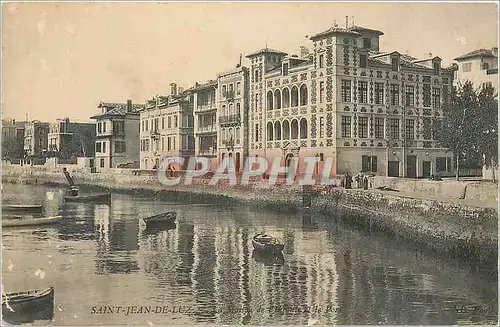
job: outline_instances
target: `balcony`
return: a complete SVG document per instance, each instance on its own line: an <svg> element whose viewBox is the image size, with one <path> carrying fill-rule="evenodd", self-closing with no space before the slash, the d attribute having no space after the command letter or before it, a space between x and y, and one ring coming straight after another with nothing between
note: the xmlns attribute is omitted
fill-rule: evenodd
<svg viewBox="0 0 500 327"><path fill-rule="evenodd" d="M150 134L151 138L155 139L159 139L160 138L160 134L158 130L157 129L155 130L150 131Z"/></svg>
<svg viewBox="0 0 500 327"><path fill-rule="evenodd" d="M200 106L200 104L196 107L195 112L203 112L216 111L217 109L216 103L214 102L210 102L212 103L201 104Z"/></svg>
<svg viewBox="0 0 500 327"><path fill-rule="evenodd" d="M203 156L212 157L217 155L217 149L210 147L212 148L204 149L199 149L198 151L198 155Z"/></svg>
<svg viewBox="0 0 500 327"><path fill-rule="evenodd" d="M105 137L112 136L113 134L113 133L112 129L107 129L106 131L102 131L102 129L99 133L99 130L96 134L97 137Z"/></svg>
<svg viewBox="0 0 500 327"><path fill-rule="evenodd" d="M241 115L237 114L236 115L232 115L224 116L219 117L219 123L222 124L240 124L241 120Z"/></svg>
<svg viewBox="0 0 500 327"><path fill-rule="evenodd" d="M204 126L198 126L197 131L197 133L215 133L217 132L217 128L216 125L208 125Z"/></svg>

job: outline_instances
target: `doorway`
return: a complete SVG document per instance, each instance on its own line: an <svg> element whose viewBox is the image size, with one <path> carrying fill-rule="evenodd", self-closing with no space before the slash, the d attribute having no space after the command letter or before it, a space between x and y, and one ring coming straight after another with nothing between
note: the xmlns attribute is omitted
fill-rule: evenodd
<svg viewBox="0 0 500 327"><path fill-rule="evenodd" d="M406 171L406 177L409 178L416 178L417 172L417 163L416 165L417 157L414 155L409 155L407 156Z"/></svg>
<svg viewBox="0 0 500 327"><path fill-rule="evenodd" d="M431 173L431 161L423 161L422 165L423 171L423 177L430 177Z"/></svg>
<svg viewBox="0 0 500 327"><path fill-rule="evenodd" d="M236 162L235 164L236 168L236 172L239 172L240 170L240 153L236 153Z"/></svg>
<svg viewBox="0 0 500 327"><path fill-rule="evenodd" d="M399 177L399 161L388 161L388 176L391 177Z"/></svg>

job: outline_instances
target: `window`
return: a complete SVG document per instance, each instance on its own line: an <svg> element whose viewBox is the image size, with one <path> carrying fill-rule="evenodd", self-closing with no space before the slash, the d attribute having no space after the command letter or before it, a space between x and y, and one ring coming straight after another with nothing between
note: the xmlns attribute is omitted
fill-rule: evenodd
<svg viewBox="0 0 500 327"><path fill-rule="evenodd" d="M451 172L452 164L452 159L451 157L447 157L446 160L446 170L447 172Z"/></svg>
<svg viewBox="0 0 500 327"><path fill-rule="evenodd" d="M430 84L423 84L423 106L426 107L430 107L431 105L431 88Z"/></svg>
<svg viewBox="0 0 500 327"><path fill-rule="evenodd" d="M322 138L324 137L324 117L320 117L319 120L319 137Z"/></svg>
<svg viewBox="0 0 500 327"><path fill-rule="evenodd" d="M384 138L384 118L375 118L375 138L382 139Z"/></svg>
<svg viewBox="0 0 500 327"><path fill-rule="evenodd" d="M259 96L258 92L256 95L255 93L255 108L257 111L259 102L258 94Z"/></svg>
<svg viewBox="0 0 500 327"><path fill-rule="evenodd" d="M362 138L368 138L368 117L359 117L359 137Z"/></svg>
<svg viewBox="0 0 500 327"><path fill-rule="evenodd" d="M489 68L489 64L487 63L483 63L482 68L483 66L483 70L488 70Z"/></svg>
<svg viewBox="0 0 500 327"><path fill-rule="evenodd" d="M145 130L148 131L149 129L149 120L146 120L145 123L146 123L145 126L146 127Z"/></svg>
<svg viewBox="0 0 500 327"><path fill-rule="evenodd" d="M391 105L399 105L399 85L395 84L391 84L391 88L390 92L391 98Z"/></svg>
<svg viewBox="0 0 500 327"><path fill-rule="evenodd" d="M369 38L363 38L363 48L367 48L367 49L371 48L371 39Z"/></svg>
<svg viewBox="0 0 500 327"><path fill-rule="evenodd" d="M423 119L423 136L424 140L431 140L432 138L432 123L431 118L426 117L426 118Z"/></svg>
<svg viewBox="0 0 500 327"><path fill-rule="evenodd" d="M365 81L361 81L358 83L359 101L361 103L367 103L368 101L367 90L368 92L368 83Z"/></svg>
<svg viewBox="0 0 500 327"><path fill-rule="evenodd" d="M174 128L177 128L178 126L178 117L176 116L174 116Z"/></svg>
<svg viewBox="0 0 500 327"><path fill-rule="evenodd" d="M171 128L171 116L168 116L167 119L167 128Z"/></svg>
<svg viewBox="0 0 500 327"><path fill-rule="evenodd" d="M258 142L259 140L259 125L257 124L255 124L255 142Z"/></svg>
<svg viewBox="0 0 500 327"><path fill-rule="evenodd" d="M104 159L100 159L100 167L104 167L104 163L105 163Z"/></svg>
<svg viewBox="0 0 500 327"><path fill-rule="evenodd" d="M165 142L163 141L165 141L164 137L162 137L161 140L161 150L164 151L165 147L164 148Z"/></svg>
<svg viewBox="0 0 500 327"><path fill-rule="evenodd" d="M347 116L342 116L341 121L341 134L343 138L350 138L351 136L351 117Z"/></svg>
<svg viewBox="0 0 500 327"><path fill-rule="evenodd" d="M324 81L322 81L320 82L319 91L319 102L322 103L324 102L324 95L325 91L324 86Z"/></svg>
<svg viewBox="0 0 500 327"><path fill-rule="evenodd" d="M414 120L412 119L408 119L407 118L405 128L406 126L405 134L405 138L408 140L412 140L415 138L414 133L415 130L414 125Z"/></svg>
<svg viewBox="0 0 500 327"><path fill-rule="evenodd" d="M231 96L234 92L234 86L232 82L230 85L229 83L229 93Z"/></svg>
<svg viewBox="0 0 500 327"><path fill-rule="evenodd" d="M436 170L439 172L445 172L446 170L446 157L437 157L436 160Z"/></svg>
<svg viewBox="0 0 500 327"><path fill-rule="evenodd" d="M392 59L391 57L391 62L392 70L394 71L398 71L399 63L399 59L397 57L393 57Z"/></svg>
<svg viewBox="0 0 500 327"><path fill-rule="evenodd" d="M106 122L103 122L102 124L103 126L102 129L103 127L102 132L105 133L106 133Z"/></svg>
<svg viewBox="0 0 500 327"><path fill-rule="evenodd" d="M375 103L378 104L383 104L384 100L384 84L382 83L375 83Z"/></svg>
<svg viewBox="0 0 500 327"><path fill-rule="evenodd" d="M102 153L106 153L106 142L102 142Z"/></svg>
<svg viewBox="0 0 500 327"><path fill-rule="evenodd" d="M164 117L162 117L161 124L162 131L164 128L165 130L165 121Z"/></svg>
<svg viewBox="0 0 500 327"><path fill-rule="evenodd" d="M173 150L176 150L176 138L174 135L172 144L173 146Z"/></svg>
<svg viewBox="0 0 500 327"><path fill-rule="evenodd" d="M367 55L365 54L360 54L359 57L359 64L360 68L366 68L367 66Z"/></svg>
<svg viewBox="0 0 500 327"><path fill-rule="evenodd" d="M167 151L170 151L171 149L171 138L169 137L167 137Z"/></svg>
<svg viewBox="0 0 500 327"><path fill-rule="evenodd" d="M125 147L125 142L123 141L115 141L115 153L122 153L126 152Z"/></svg>
<svg viewBox="0 0 500 327"><path fill-rule="evenodd" d="M349 80L342 80L341 83L341 97L343 102L351 102L351 81Z"/></svg>
<svg viewBox="0 0 500 327"><path fill-rule="evenodd" d="M399 139L399 119L391 118L390 121L390 135L391 139Z"/></svg>
<svg viewBox="0 0 500 327"><path fill-rule="evenodd" d="M224 98L227 94L227 89L226 85L223 85L222 88L222 96L224 96Z"/></svg>
<svg viewBox="0 0 500 327"><path fill-rule="evenodd" d="M466 63L462 64L462 68L463 72L470 72L471 70L471 63L469 62L470 63Z"/></svg>
<svg viewBox="0 0 500 327"><path fill-rule="evenodd" d="M237 95L240 95L241 93L241 82L237 82L236 87L236 91Z"/></svg>
<svg viewBox="0 0 500 327"><path fill-rule="evenodd" d="M440 71L441 67L439 66L441 66L439 62L434 62L433 65L433 71L434 75L440 76L438 75L440 75Z"/></svg>
<svg viewBox="0 0 500 327"><path fill-rule="evenodd" d="M288 69L289 65L288 63L284 63L283 66L283 76L288 76Z"/></svg>
<svg viewBox="0 0 500 327"><path fill-rule="evenodd" d="M432 91L432 107L435 108L440 108L441 106L441 96L440 89L438 88L433 88Z"/></svg>
<svg viewBox="0 0 500 327"><path fill-rule="evenodd" d="M321 54L319 56L319 68L324 68L324 56L325 55Z"/></svg>
<svg viewBox="0 0 500 327"><path fill-rule="evenodd" d="M102 123L98 123L97 126L98 133L101 133L102 131Z"/></svg>
<svg viewBox="0 0 500 327"><path fill-rule="evenodd" d="M410 85L406 86L406 90L405 94L406 100L406 106L414 107L414 86L408 86Z"/></svg>
<svg viewBox="0 0 500 327"><path fill-rule="evenodd" d="M377 172L377 156L373 156L363 155L362 158L362 167L361 171L364 172Z"/></svg>
<svg viewBox="0 0 500 327"><path fill-rule="evenodd" d="M101 153L102 150L100 149L102 149L101 142L96 142L96 151L95 149L96 153Z"/></svg>

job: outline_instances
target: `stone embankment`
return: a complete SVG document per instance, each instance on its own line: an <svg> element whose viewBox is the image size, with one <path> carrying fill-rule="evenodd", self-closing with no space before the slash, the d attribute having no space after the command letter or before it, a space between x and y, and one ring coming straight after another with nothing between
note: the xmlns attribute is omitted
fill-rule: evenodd
<svg viewBox="0 0 500 327"><path fill-rule="evenodd" d="M303 210L303 194L299 186L276 185L271 187L264 180L248 186L209 185L207 180L195 179L192 185L165 186L160 183L156 174L117 169L94 174L81 170L68 168L76 184L102 187L117 191L149 193L176 199L189 200L195 198L204 199L213 203L240 204L269 208L280 211L302 211L306 213L320 213L371 230L380 230L392 235L406 239L414 243L423 245L432 250L452 253L469 261L473 260L486 265L496 266L498 249L498 215L496 206L491 204L497 197L496 184L486 185L482 190L478 183L472 183L474 192L469 193L477 198L464 202L459 198L463 195L463 191L454 190L456 198L448 197L444 200L440 200L439 190L428 191L430 198L410 196L419 187L425 189L431 187L425 182L421 186L416 182L407 187L410 191L398 193L392 192L382 192L374 189L366 190L351 190L314 187L310 208ZM3 166L3 181L12 183L67 184L61 168ZM403 182L394 180L390 187L404 190ZM434 184L446 192L450 185ZM375 179L374 184L381 183L381 179Z"/></svg>

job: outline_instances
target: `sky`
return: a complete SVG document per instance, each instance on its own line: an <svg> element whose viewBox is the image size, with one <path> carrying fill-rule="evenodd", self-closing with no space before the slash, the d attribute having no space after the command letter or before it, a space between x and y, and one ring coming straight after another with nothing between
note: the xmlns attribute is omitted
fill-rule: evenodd
<svg viewBox="0 0 500 327"><path fill-rule="evenodd" d="M170 93L169 84L173 82L184 88L215 78L218 73L235 67L242 53L244 65L248 63L245 55L266 46L290 53L299 53L301 44L312 49L312 43L306 37L330 28L336 21L339 26L345 26L345 15L357 25L383 31L380 41L380 51L400 51L416 57L426 57L430 54L441 56L444 65L449 65L456 56L478 49L498 46L498 6L493 3L352 3L298 2L164 3L89 3L4 3L2 9L2 117L24 120L28 114L28 120L54 121L59 118L69 117L73 121L91 121L89 117L98 112L97 106L100 101L142 103L158 94Z"/></svg>

